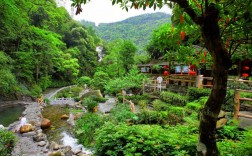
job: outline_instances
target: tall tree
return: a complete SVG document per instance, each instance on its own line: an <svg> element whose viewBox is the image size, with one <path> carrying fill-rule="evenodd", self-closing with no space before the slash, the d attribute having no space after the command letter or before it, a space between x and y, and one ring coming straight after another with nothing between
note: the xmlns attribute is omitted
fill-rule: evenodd
<svg viewBox="0 0 252 156"><path fill-rule="evenodd" d="M199 132L198 155L215 156L219 154L216 144L215 133L216 135L216 124L221 107L221 106L226 95L227 85L228 71L232 64L231 58L231 54L239 48L241 44L251 44L251 31L245 31L252 29L251 18L251 12L252 4L251 0L203 0L133 0L112 0L112 4L120 3L122 7L128 11L131 8L139 9L140 8L146 9L148 7L156 9L156 7L161 7L164 5L168 5L171 7L178 5L191 19L195 24L199 26L202 38L205 46L209 51L213 61L212 71L213 81L213 85L211 93L206 103L201 116L200 123ZM225 35L226 30L230 30L229 32L231 35L235 32L239 34L235 38L231 38L233 44L225 46ZM82 11L81 7L81 3L85 4L88 0L81 1L77 0L73 0L73 6L77 7L76 15ZM221 15L225 20L224 26L220 23ZM237 23L235 19L239 19Z"/></svg>

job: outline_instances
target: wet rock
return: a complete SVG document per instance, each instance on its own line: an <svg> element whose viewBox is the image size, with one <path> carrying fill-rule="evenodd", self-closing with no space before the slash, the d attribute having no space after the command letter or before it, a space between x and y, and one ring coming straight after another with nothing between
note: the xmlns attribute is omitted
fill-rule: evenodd
<svg viewBox="0 0 252 156"><path fill-rule="evenodd" d="M49 128L51 125L51 121L49 119L43 118L41 124L41 128L44 129Z"/></svg>
<svg viewBox="0 0 252 156"><path fill-rule="evenodd" d="M73 153L76 155L82 152L82 149L81 148L77 148L73 150Z"/></svg>
<svg viewBox="0 0 252 156"><path fill-rule="evenodd" d="M38 144L38 146L42 147L46 145L46 142L44 141L40 141Z"/></svg>
<svg viewBox="0 0 252 156"><path fill-rule="evenodd" d="M28 124L21 126L20 131L20 133L26 133L32 131L33 128L31 124Z"/></svg>
<svg viewBox="0 0 252 156"><path fill-rule="evenodd" d="M23 132L22 137L30 137L35 135L37 134L33 131L31 132L24 133Z"/></svg>
<svg viewBox="0 0 252 156"><path fill-rule="evenodd" d="M65 114L61 116L61 119L65 120L70 118L69 117L69 116Z"/></svg>
<svg viewBox="0 0 252 156"><path fill-rule="evenodd" d="M224 118L221 118L221 119L217 121L216 128L219 129L225 125L227 123L228 119Z"/></svg>
<svg viewBox="0 0 252 156"><path fill-rule="evenodd" d="M73 149L69 146L65 146L63 152L65 155L66 156L70 156L74 155L73 151L70 150Z"/></svg>

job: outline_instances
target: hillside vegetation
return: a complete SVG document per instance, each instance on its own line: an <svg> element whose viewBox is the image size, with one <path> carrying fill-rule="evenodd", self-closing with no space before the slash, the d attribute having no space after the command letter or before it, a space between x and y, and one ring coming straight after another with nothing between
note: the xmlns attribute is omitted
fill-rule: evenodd
<svg viewBox="0 0 252 156"><path fill-rule="evenodd" d="M144 50L145 46L149 43L151 36L153 30L157 29L157 28L165 23L170 23L171 21L171 15L159 12L159 13L146 14L133 17L127 19L119 22L111 23L102 23L97 26L96 27L94 23L82 20L81 23L87 26L93 26L97 33L99 37L106 41L111 41L115 40L119 38L126 40L130 40L136 44L138 48L138 52L142 53Z"/></svg>

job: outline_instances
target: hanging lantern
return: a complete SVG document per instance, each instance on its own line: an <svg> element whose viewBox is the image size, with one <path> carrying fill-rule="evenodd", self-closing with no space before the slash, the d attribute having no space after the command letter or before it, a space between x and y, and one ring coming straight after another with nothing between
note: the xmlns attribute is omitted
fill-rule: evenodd
<svg viewBox="0 0 252 156"><path fill-rule="evenodd" d="M164 75L168 75L170 73L168 71L164 71Z"/></svg>
<svg viewBox="0 0 252 156"><path fill-rule="evenodd" d="M166 65L162 68L167 69L168 69L168 66Z"/></svg>
<svg viewBox="0 0 252 156"><path fill-rule="evenodd" d="M188 74L193 76L197 74L196 73L195 71L189 71Z"/></svg>
<svg viewBox="0 0 252 156"><path fill-rule="evenodd" d="M182 31L180 32L181 40L184 40L186 32Z"/></svg>
<svg viewBox="0 0 252 156"><path fill-rule="evenodd" d="M245 71L249 70L249 66L245 66L244 65L243 70L247 70Z"/></svg>
<svg viewBox="0 0 252 156"><path fill-rule="evenodd" d="M245 78L249 76L247 73L244 73L243 72L242 77L246 77Z"/></svg>
<svg viewBox="0 0 252 156"><path fill-rule="evenodd" d="M204 51L204 57L206 57L207 53L208 52Z"/></svg>
<svg viewBox="0 0 252 156"><path fill-rule="evenodd" d="M190 70L196 69L196 65L195 64L190 66L189 67Z"/></svg>

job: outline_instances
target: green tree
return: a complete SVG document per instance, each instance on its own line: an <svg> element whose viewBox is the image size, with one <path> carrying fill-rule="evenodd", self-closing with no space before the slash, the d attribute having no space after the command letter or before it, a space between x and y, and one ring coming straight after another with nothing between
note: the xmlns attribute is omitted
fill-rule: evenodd
<svg viewBox="0 0 252 156"><path fill-rule="evenodd" d="M215 0L207 0L203 1L199 0L195 0L191 1L185 0L129 0L124 1L120 0L112 0L112 4L119 3L128 11L129 8L141 8L145 9L148 7L156 9L156 7L161 7L166 4L171 7L178 6L182 9L183 13L188 14L191 19L199 28L205 46L209 51L213 61L212 71L213 81L213 87L210 95L201 114L199 132L198 155L204 155L211 156L220 155L216 145L215 133L216 129L216 124L221 107L226 95L228 71L232 64L231 58L231 54L239 48L241 44L248 44L251 48L251 31L245 31L247 30L251 30L252 25L250 12L252 5L250 0L219 1ZM229 32L230 35L238 33L236 37L231 39L233 44L225 46L225 32ZM76 15L82 11L81 7L81 3L86 3L86 0L83 1L73 0L73 6L77 7ZM220 16L226 19L224 25L220 23ZM236 22L235 18L240 19ZM226 18L230 18L227 22ZM225 47L229 47L229 50Z"/></svg>

